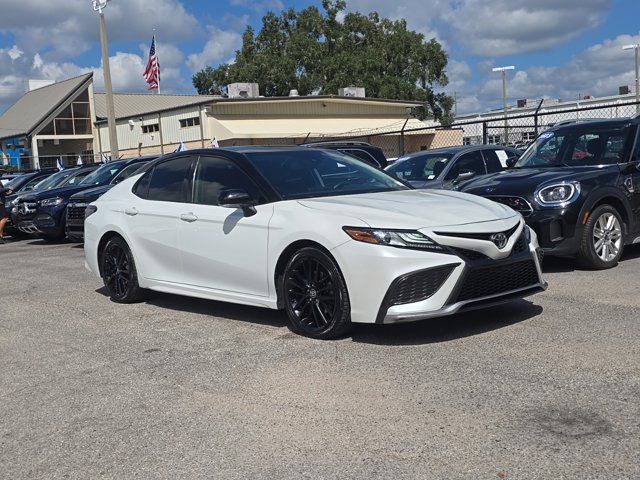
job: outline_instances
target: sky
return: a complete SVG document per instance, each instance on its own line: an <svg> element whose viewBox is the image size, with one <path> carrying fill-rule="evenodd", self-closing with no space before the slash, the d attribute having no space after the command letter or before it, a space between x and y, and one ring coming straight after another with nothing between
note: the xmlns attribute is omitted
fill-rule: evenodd
<svg viewBox="0 0 640 480"><path fill-rule="evenodd" d="M513 65L517 68L508 76L508 97L511 104L520 98L555 98L573 100L585 95L603 96L616 94L618 86L634 84L633 52L621 50L624 44L640 43L640 0L347 0L347 9L365 14L374 11L393 19L406 18L409 27L441 42L449 56L447 71L450 82L443 90L457 98L457 113L474 113L501 106L501 79L490 69L495 66ZM142 76L154 28L157 34L163 93L195 93L190 77L201 68L231 61L241 44L241 35L248 24L259 30L262 17L267 11L321 5L319 0L111 0L105 10L108 31L111 72L115 91L132 92L147 90ZM97 14L93 12L90 0L0 0L0 113L24 93L26 80L31 78L58 80L93 71L97 91L103 87Z"/></svg>

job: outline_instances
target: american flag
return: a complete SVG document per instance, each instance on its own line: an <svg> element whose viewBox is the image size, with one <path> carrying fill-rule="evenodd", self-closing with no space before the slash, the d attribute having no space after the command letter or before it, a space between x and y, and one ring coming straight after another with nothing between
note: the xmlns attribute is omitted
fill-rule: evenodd
<svg viewBox="0 0 640 480"><path fill-rule="evenodd" d="M159 89L160 77L160 67L158 59L156 53L156 42L154 34L152 41L147 65L143 75L145 78L148 85L148 90Z"/></svg>

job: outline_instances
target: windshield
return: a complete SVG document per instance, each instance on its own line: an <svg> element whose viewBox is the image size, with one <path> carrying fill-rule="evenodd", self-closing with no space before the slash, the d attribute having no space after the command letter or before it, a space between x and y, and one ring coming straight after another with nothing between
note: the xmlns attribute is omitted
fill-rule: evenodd
<svg viewBox="0 0 640 480"><path fill-rule="evenodd" d="M108 184L119 171L120 171L124 164L124 162L115 162L113 163L109 163L102 166L95 170L84 178L80 183L82 185L103 185Z"/></svg>
<svg viewBox="0 0 640 480"><path fill-rule="evenodd" d="M72 174L76 170L62 170L51 175L40 182L35 186L33 190L37 191L50 189L56 186Z"/></svg>
<svg viewBox="0 0 640 480"><path fill-rule="evenodd" d="M437 177L434 173L435 165L439 162L445 163L453 156L450 154L426 154L417 156L398 159L394 164L386 168L387 172L402 180L409 181L424 181L433 180Z"/></svg>
<svg viewBox="0 0 640 480"><path fill-rule="evenodd" d="M515 168L539 168L563 166L590 166L616 164L624 161L625 143L630 131L630 127L614 128L591 128L585 126L581 128L564 129L554 132L546 132L539 136L533 144L528 148L515 165Z"/></svg>
<svg viewBox="0 0 640 480"><path fill-rule="evenodd" d="M252 163L284 199L311 198L315 197L404 190L409 188L389 175L353 157L339 152L324 150L310 150L304 152L292 151L256 152L247 154Z"/></svg>

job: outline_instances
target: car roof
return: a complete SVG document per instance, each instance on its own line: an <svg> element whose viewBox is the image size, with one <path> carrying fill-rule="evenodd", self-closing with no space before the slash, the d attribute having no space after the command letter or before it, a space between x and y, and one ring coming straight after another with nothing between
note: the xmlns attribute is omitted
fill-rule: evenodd
<svg viewBox="0 0 640 480"><path fill-rule="evenodd" d="M401 156L398 160L409 158L418 157L424 155L437 155L439 154L456 155L464 152L489 149L492 150L507 150L505 149L515 150L514 147L495 145L464 145L462 146L454 146L418 151Z"/></svg>
<svg viewBox="0 0 640 480"><path fill-rule="evenodd" d="M624 118L604 119L585 119L571 120L559 122L551 127L548 131L550 130L554 131L567 128L570 129L582 126L587 126L591 128L610 127L621 127L629 125L635 121L637 122L640 119L636 118L622 117Z"/></svg>

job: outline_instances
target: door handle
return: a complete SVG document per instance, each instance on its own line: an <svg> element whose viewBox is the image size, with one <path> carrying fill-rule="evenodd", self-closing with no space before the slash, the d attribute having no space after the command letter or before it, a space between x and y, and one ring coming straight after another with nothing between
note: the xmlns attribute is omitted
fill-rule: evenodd
<svg viewBox="0 0 640 480"><path fill-rule="evenodd" d="M190 223L197 221L198 217L193 214L194 213L188 212L190 213L184 213L180 215L180 219L183 221Z"/></svg>
<svg viewBox="0 0 640 480"><path fill-rule="evenodd" d="M137 215L139 213L137 209L134 207L130 208L128 208L124 210L124 212L126 215L133 216Z"/></svg>

